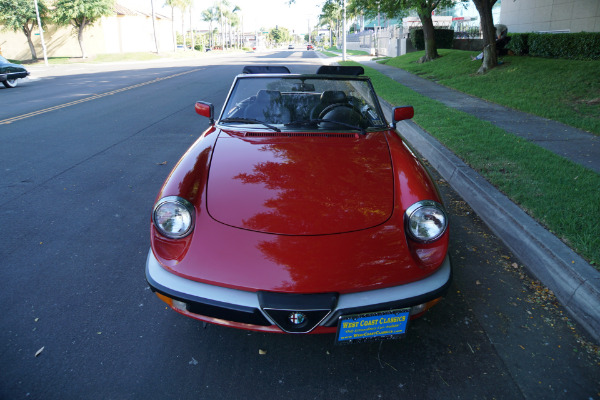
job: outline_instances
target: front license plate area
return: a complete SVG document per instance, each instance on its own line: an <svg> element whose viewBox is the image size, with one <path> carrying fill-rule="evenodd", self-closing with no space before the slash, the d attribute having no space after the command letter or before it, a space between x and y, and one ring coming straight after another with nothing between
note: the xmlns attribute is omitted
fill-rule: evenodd
<svg viewBox="0 0 600 400"><path fill-rule="evenodd" d="M341 316L338 321L338 325L336 337L336 344L349 344L372 341L393 339L397 339L405 335L409 320L410 308L405 309L391 310L379 312Z"/></svg>

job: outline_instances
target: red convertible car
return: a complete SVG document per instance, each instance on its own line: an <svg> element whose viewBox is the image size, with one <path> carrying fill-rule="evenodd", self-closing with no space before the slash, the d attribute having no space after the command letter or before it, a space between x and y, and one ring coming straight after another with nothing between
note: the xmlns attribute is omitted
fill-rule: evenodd
<svg viewBox="0 0 600 400"><path fill-rule="evenodd" d="M284 66L252 66L236 77L221 113L216 117L212 103L196 102L196 112L210 119L211 125L181 158L158 193L151 217L151 245L146 264L146 278L152 290L175 311L191 318L227 326L257 331L287 333L336 333L337 344L400 337L406 333L407 324L439 301L451 283L452 269L448 253L448 218L437 190L423 166L395 130L396 122L413 116L412 106L393 108L393 123L387 123L371 83L361 67L322 66L315 74L293 74Z"/></svg>

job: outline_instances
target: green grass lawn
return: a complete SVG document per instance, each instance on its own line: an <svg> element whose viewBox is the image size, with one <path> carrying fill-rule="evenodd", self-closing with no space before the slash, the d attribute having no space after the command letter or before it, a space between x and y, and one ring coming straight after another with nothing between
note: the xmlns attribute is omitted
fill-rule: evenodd
<svg viewBox="0 0 600 400"><path fill-rule="evenodd" d="M395 105L412 104L415 108L414 121L431 134L520 206L528 213L597 268L600 264L600 175L538 146L466 113L449 108L441 103L419 94L371 68L365 67L366 74L370 76L377 92L382 98Z"/></svg>
<svg viewBox="0 0 600 400"><path fill-rule="evenodd" d="M600 61L582 61L512 56L501 57L502 64L483 75L476 74L481 62L471 60L470 56L477 53L468 51L438 49L441 57L431 62L420 64L416 62L423 52L416 52L382 61L388 65L395 66L466 93L503 105L554 120L600 135Z"/></svg>
<svg viewBox="0 0 600 400"><path fill-rule="evenodd" d="M80 57L48 57L48 63L52 65L60 64L93 63L125 62L148 61L166 58L179 59L205 57L207 53L199 51L179 51L177 52L167 52L158 54L151 52L114 53L108 54L99 54L83 59ZM38 60L34 62L30 60L10 60L11 62L30 65L39 65L44 63L43 56L38 55Z"/></svg>
<svg viewBox="0 0 600 400"><path fill-rule="evenodd" d="M324 50L320 52L328 57L340 57L340 54L338 53L333 53L329 51L325 50Z"/></svg>
<svg viewBox="0 0 600 400"><path fill-rule="evenodd" d="M329 47L324 49L328 52L327 56L332 57L339 57L342 52L342 49L338 49L337 47ZM370 53L366 51L358 50L354 50L346 49L346 54L351 56L370 55Z"/></svg>

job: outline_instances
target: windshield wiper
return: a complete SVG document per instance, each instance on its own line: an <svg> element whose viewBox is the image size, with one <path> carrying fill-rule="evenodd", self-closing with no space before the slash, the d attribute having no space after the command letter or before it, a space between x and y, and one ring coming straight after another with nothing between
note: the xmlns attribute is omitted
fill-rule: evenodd
<svg viewBox="0 0 600 400"><path fill-rule="evenodd" d="M366 130L362 127L335 120L327 119L312 119L310 120L299 121L295 121L288 123L284 124L286 127L291 126L305 126L316 125L323 122L328 123L332 123L340 125L353 130L359 130L362 135L366 135Z"/></svg>
<svg viewBox="0 0 600 400"><path fill-rule="evenodd" d="M256 119L242 118L226 118L218 122L223 123L238 123L257 124L261 124L277 132L281 132L281 130L275 126L262 121Z"/></svg>

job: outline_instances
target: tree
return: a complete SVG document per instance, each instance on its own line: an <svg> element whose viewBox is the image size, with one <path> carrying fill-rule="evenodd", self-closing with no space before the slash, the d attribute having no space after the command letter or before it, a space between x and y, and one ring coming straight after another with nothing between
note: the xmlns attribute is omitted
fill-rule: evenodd
<svg viewBox="0 0 600 400"><path fill-rule="evenodd" d="M271 29L269 33L269 40L273 43L281 44L282 43L290 42L292 39L292 37L288 29L283 27L278 27Z"/></svg>
<svg viewBox="0 0 600 400"><path fill-rule="evenodd" d="M235 7L229 12L230 34L230 42L232 41L231 36L231 34L232 28L236 28L236 32L240 30L239 29L241 24L240 15L237 13L241 11L241 8L237 6L233 6ZM237 39L237 41L239 45L239 35Z"/></svg>
<svg viewBox="0 0 600 400"><path fill-rule="evenodd" d="M56 7L53 13L54 21L59 25L71 25L77 34L82 54L82 59L87 57L85 52L83 36L86 27L93 25L96 21L102 17L111 15L114 11L114 0L58 0L55 5Z"/></svg>
<svg viewBox="0 0 600 400"><path fill-rule="evenodd" d="M34 30L37 25L37 19L35 7L33 0L0 0L0 22L6 30L11 30L15 32L21 29L27 38L33 60L37 60L37 54L32 39L32 35ZM47 19L48 8L43 1L38 1L40 17L44 23Z"/></svg>
<svg viewBox="0 0 600 400"><path fill-rule="evenodd" d="M191 6L192 0L171 0L166 3L171 3L171 6L179 8L181 12L181 20L182 32L181 32L183 40L182 39L183 49L187 51L186 38L186 34L184 24L185 26L185 11Z"/></svg>
<svg viewBox="0 0 600 400"><path fill-rule="evenodd" d="M425 55L417 62L427 62L439 57L436 45L432 15L435 9L450 6L458 1L465 1L463 0L351 0L351 8L356 10L365 9L365 15L372 16L382 13L389 18L394 18L406 15L407 11L412 10L416 11L421 22L424 35L425 47Z"/></svg>
<svg viewBox="0 0 600 400"><path fill-rule="evenodd" d="M166 0L164 4L171 7L172 32L173 49L174 53L177 49L177 40L175 31L174 18L174 10L177 5L177 0Z"/></svg>
<svg viewBox="0 0 600 400"><path fill-rule="evenodd" d="M483 39L484 47L483 52L484 56L482 64L478 71L478 74L482 74L495 67L498 63L496 48L496 35L493 21L492 8L497 0L473 0L480 16L481 26L481 31L483 35Z"/></svg>
<svg viewBox="0 0 600 400"><path fill-rule="evenodd" d="M339 36L338 32L339 26L339 21L342 17L343 10L342 5L340 0L327 0L322 7L321 13L319 17L319 26L327 26L329 30L329 36L330 46L334 45L333 34L334 28L336 32L336 40Z"/></svg>
<svg viewBox="0 0 600 400"><path fill-rule="evenodd" d="M209 23L209 34L210 32L209 41L209 46L212 48L214 44L213 39L213 32L212 23L218 21L218 11L216 7L212 6L207 9L203 10L201 14L202 18L203 21Z"/></svg>
<svg viewBox="0 0 600 400"><path fill-rule="evenodd" d="M156 19L154 5L154 0L150 0L151 6L152 19L153 33L154 41L157 54L159 51L158 41L156 31L156 26L155 21Z"/></svg>
<svg viewBox="0 0 600 400"><path fill-rule="evenodd" d="M239 17L236 13L241 9L237 6L233 6L226 0L222 0L214 6L217 17L217 21L219 22L223 45L224 49L229 41L230 46L232 41L231 36L231 31L233 26L237 26L239 23Z"/></svg>
<svg viewBox="0 0 600 400"><path fill-rule="evenodd" d="M193 2L194 1L190 0L189 11L190 32L191 40L191 49L194 50L195 48L195 37L196 39L195 31L193 27Z"/></svg>

